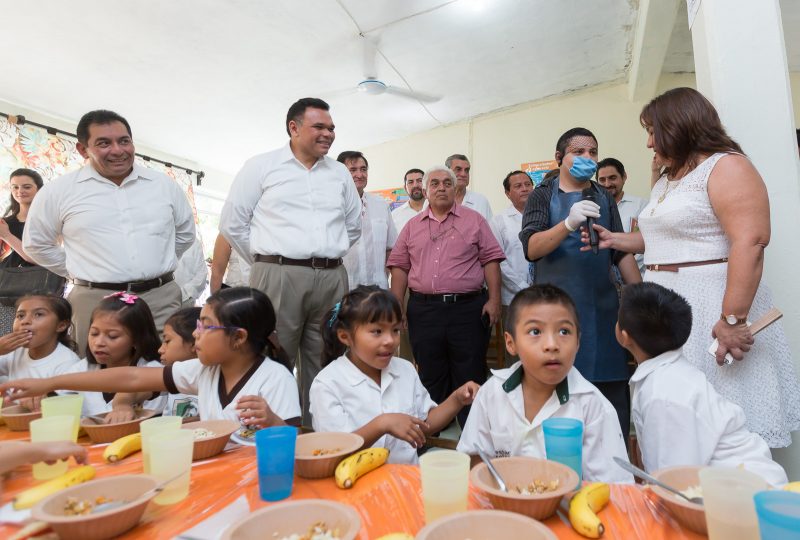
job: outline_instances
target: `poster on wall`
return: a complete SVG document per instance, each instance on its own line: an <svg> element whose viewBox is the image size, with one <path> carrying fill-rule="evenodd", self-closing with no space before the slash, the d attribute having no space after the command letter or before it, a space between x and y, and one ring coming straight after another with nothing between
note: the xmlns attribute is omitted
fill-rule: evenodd
<svg viewBox="0 0 800 540"><path fill-rule="evenodd" d="M408 199L408 195L404 188L400 188L391 188L380 190L370 191L368 192L382 197L389 205L391 211L405 203Z"/></svg>
<svg viewBox="0 0 800 540"><path fill-rule="evenodd" d="M544 177L549 171L558 167L557 161L553 160L542 161L523 163L521 164L520 169L528 174L533 182L535 187L537 187L541 184Z"/></svg>

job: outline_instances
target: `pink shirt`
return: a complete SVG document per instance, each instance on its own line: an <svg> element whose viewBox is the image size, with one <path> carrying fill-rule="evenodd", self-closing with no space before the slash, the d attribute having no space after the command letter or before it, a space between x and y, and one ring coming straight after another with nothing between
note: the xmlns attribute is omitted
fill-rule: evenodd
<svg viewBox="0 0 800 540"><path fill-rule="evenodd" d="M487 222L479 213L455 203L443 221L439 222L428 207L404 226L387 261L387 267L397 267L408 272L408 285L414 291L426 294L465 293L481 289L485 280L483 266L489 262L505 260L504 252L496 240Z"/></svg>

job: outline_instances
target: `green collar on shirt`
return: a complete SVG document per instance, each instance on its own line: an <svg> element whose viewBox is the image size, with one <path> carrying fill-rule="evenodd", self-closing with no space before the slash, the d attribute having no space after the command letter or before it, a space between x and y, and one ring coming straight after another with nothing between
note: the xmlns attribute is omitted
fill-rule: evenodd
<svg viewBox="0 0 800 540"><path fill-rule="evenodd" d="M503 390L508 394L522 383L524 372L521 364L509 377L502 385ZM556 386L555 390L560 404L566 404L569 400L569 395L568 376Z"/></svg>

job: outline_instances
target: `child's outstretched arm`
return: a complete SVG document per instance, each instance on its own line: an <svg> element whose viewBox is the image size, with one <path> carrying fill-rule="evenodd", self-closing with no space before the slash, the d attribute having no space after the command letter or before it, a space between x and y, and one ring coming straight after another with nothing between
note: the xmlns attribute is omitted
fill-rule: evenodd
<svg viewBox="0 0 800 540"><path fill-rule="evenodd" d="M471 404L474 400L480 387L476 382L469 381L456 390L441 404L430 410L426 421L429 426L425 432L426 435L439 432L450 424L455 416L460 412L463 407Z"/></svg>
<svg viewBox="0 0 800 540"><path fill-rule="evenodd" d="M68 374L42 379L18 379L0 384L0 394L8 393L10 399L16 399L43 395L58 390L120 392L163 392L167 390L163 380L163 368L135 367L120 367L104 369L90 372Z"/></svg>
<svg viewBox="0 0 800 540"><path fill-rule="evenodd" d="M87 449L79 445L68 441L34 443L19 441L0 442L0 475L22 465L36 463L41 461L50 462L74 456L78 463L85 463L87 459Z"/></svg>

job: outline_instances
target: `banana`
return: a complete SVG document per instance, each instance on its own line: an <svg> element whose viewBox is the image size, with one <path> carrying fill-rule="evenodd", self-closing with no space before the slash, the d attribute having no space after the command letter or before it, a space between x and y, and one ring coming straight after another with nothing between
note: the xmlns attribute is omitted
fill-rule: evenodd
<svg viewBox="0 0 800 540"><path fill-rule="evenodd" d="M582 488L571 499L569 505L569 520L576 532L588 538L600 538L604 532L604 527L597 513L607 505L610 497L610 486L605 483L591 483Z"/></svg>
<svg viewBox="0 0 800 540"><path fill-rule="evenodd" d="M94 466L84 465L71 470L64 474L51 480L45 482L22 492L15 497L13 501L13 509L20 510L30 508L46 497L70 486L85 482L94 478L95 474Z"/></svg>
<svg viewBox="0 0 800 540"><path fill-rule="evenodd" d="M335 470L335 480L338 487L345 489L351 488L360 477L379 467L385 463L389 455L389 450L385 448L369 448L360 451L342 460L337 466Z"/></svg>
<svg viewBox="0 0 800 540"><path fill-rule="evenodd" d="M791 482L787 484L783 487L783 490L788 491L800 493L800 481L794 481L796 482Z"/></svg>
<svg viewBox="0 0 800 540"><path fill-rule="evenodd" d="M380 537L376 540L414 540L413 536L407 533L391 533Z"/></svg>
<svg viewBox="0 0 800 540"><path fill-rule="evenodd" d="M119 438L107 446L103 453L103 457L106 462L113 463L137 451L141 450L142 445L141 440L141 433L135 433Z"/></svg>

